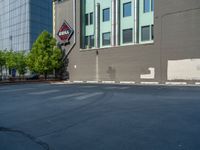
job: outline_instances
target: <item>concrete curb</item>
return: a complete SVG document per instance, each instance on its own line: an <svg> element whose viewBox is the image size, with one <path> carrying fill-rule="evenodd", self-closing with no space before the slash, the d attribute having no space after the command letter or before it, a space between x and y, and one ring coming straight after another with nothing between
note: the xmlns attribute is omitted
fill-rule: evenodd
<svg viewBox="0 0 200 150"><path fill-rule="evenodd" d="M158 82L143 82L127 81L122 81L118 82L112 81L62 81L64 82L60 83L57 84L62 84L62 83L66 84L105 84L110 85L108 84L113 85L129 85L144 86L181 86L188 87L186 86L191 87L198 87L200 86L200 82L196 82L193 84L192 84L185 82L166 82L163 84L162 84Z"/></svg>
<svg viewBox="0 0 200 150"><path fill-rule="evenodd" d="M127 81L122 81L118 82L112 81L81 81L68 81L52 80L46 80L48 81L42 80L38 80L36 81L24 81L4 82L0 82L0 86L7 85L25 84L31 84L48 83L53 85L70 84L106 84L123 85L129 85L146 86L186 86L190 87L190 86L194 87L198 87L200 86L200 82L195 82L194 84L190 84L186 82L166 82L163 84L158 83L160 82L143 82Z"/></svg>
<svg viewBox="0 0 200 150"><path fill-rule="evenodd" d="M1 82L0 80L0 86L9 85L24 84L32 84L47 83L57 83L55 82L59 83L63 81L57 80L36 80L34 81L11 81Z"/></svg>

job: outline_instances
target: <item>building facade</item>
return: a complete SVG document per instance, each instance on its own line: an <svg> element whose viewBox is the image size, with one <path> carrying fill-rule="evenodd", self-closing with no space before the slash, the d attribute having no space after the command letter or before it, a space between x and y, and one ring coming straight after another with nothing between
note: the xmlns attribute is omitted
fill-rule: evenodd
<svg viewBox="0 0 200 150"><path fill-rule="evenodd" d="M200 0L194 0L190 1L186 0L177 0L171 1L167 0L79 0L54 0L54 34L62 48L66 52L67 66L67 70L69 73L69 79L72 81L97 82L138 83L150 83L154 84L173 83L198 83L200 80L200 31L199 27L200 23ZM68 42L62 40L59 36L64 21L73 29L74 33Z"/></svg>
<svg viewBox="0 0 200 150"><path fill-rule="evenodd" d="M36 39L39 34L44 30L46 30L50 32L52 32L52 1L50 0L0 0L0 49L2 50L6 49L19 51L20 50L30 50L33 43Z"/></svg>

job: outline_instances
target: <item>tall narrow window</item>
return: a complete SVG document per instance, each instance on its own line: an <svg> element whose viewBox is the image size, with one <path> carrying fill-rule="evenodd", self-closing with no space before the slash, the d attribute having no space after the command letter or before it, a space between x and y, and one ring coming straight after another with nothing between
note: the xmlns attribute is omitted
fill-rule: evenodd
<svg viewBox="0 0 200 150"><path fill-rule="evenodd" d="M129 43L133 42L133 34L132 27L131 29L127 29L123 30L123 43Z"/></svg>
<svg viewBox="0 0 200 150"><path fill-rule="evenodd" d="M151 0L151 11L154 11L154 0Z"/></svg>
<svg viewBox="0 0 200 150"><path fill-rule="evenodd" d="M132 8L131 10L132 6L131 8L131 2L127 2L129 3L124 3L123 6L123 17L127 17L132 15Z"/></svg>
<svg viewBox="0 0 200 150"><path fill-rule="evenodd" d="M88 42L89 36L85 36L85 48L89 48Z"/></svg>
<svg viewBox="0 0 200 150"><path fill-rule="evenodd" d="M89 25L89 21L88 14L85 14L85 25Z"/></svg>
<svg viewBox="0 0 200 150"><path fill-rule="evenodd" d="M111 41L110 36L110 32L106 32L108 33L103 33L102 36L102 45L105 46L110 45Z"/></svg>
<svg viewBox="0 0 200 150"><path fill-rule="evenodd" d="M91 36L85 36L85 48L88 48L86 49L94 47L94 35L89 35Z"/></svg>
<svg viewBox="0 0 200 150"><path fill-rule="evenodd" d="M154 40L154 25L151 25L151 39Z"/></svg>
<svg viewBox="0 0 200 150"><path fill-rule="evenodd" d="M90 15L90 25L94 24L93 23L93 12L91 12Z"/></svg>
<svg viewBox="0 0 200 150"><path fill-rule="evenodd" d="M150 39L150 26L143 26L141 29L141 41L149 41Z"/></svg>
<svg viewBox="0 0 200 150"><path fill-rule="evenodd" d="M150 0L144 0L144 13L150 12Z"/></svg>
<svg viewBox="0 0 200 150"><path fill-rule="evenodd" d="M103 9L103 22L110 21L110 8L105 8L107 9Z"/></svg>
<svg viewBox="0 0 200 150"><path fill-rule="evenodd" d="M90 46L91 48L94 47L94 35L91 35L90 38Z"/></svg>

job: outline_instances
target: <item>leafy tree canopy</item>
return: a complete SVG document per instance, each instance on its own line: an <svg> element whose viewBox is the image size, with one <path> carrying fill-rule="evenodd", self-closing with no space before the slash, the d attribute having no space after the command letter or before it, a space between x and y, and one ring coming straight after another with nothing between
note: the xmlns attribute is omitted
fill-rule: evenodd
<svg viewBox="0 0 200 150"><path fill-rule="evenodd" d="M1 67L5 65L6 61L5 55L5 51L0 50L0 65Z"/></svg>
<svg viewBox="0 0 200 150"><path fill-rule="evenodd" d="M62 53L60 49L56 47L56 40L52 37L51 33L50 35L47 31L45 31L41 33L34 44L29 54L27 59L27 63L29 67L30 70L37 73L42 74L46 75L51 72L55 69L59 69L62 63L61 62Z"/></svg>
<svg viewBox="0 0 200 150"><path fill-rule="evenodd" d="M26 52L21 51L17 53L16 54L16 68L18 72L20 75L24 75L26 73L27 69L27 64L26 63L27 57L25 53Z"/></svg>

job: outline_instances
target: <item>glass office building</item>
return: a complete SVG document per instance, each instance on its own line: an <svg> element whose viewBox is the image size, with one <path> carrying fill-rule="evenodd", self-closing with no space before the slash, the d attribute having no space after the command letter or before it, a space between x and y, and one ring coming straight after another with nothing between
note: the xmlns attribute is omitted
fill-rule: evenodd
<svg viewBox="0 0 200 150"><path fill-rule="evenodd" d="M30 50L33 43L36 39L39 34L44 30L46 30L50 32L52 32L52 0L0 0L0 49L4 50L5 49L9 50L11 49L17 51L22 50L26 50L26 51Z"/></svg>

